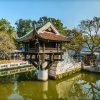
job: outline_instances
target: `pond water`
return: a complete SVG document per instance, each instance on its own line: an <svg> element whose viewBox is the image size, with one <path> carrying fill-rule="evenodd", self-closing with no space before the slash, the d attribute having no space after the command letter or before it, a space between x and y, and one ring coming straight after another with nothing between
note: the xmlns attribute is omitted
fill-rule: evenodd
<svg viewBox="0 0 100 100"><path fill-rule="evenodd" d="M95 100L100 99L100 74L84 72L79 72L81 73L77 73L69 77L66 77L60 80L49 80L45 82L37 81L22 81L18 82L16 81L12 83L0 83L0 100L41 100L45 99L50 100L50 99L55 100L59 99L60 100L91 100L91 99Z"/></svg>

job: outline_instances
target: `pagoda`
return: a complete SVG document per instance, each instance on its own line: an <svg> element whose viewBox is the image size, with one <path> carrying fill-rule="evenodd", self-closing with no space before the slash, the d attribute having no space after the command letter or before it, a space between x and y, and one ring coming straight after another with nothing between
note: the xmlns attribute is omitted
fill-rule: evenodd
<svg viewBox="0 0 100 100"><path fill-rule="evenodd" d="M65 36L61 35L55 27L51 22L48 22L40 26L36 27L35 27L29 32L25 35L19 38L17 36L16 39L18 42L23 44L24 46L25 51L23 52L25 59L26 60L30 61L34 66L35 67L37 68L37 75L39 80L47 80L48 78L48 69L53 66L51 65L56 61L60 61L64 60L62 58L63 52L64 54L64 50L62 46L62 45L64 42L68 42L68 40Z"/></svg>

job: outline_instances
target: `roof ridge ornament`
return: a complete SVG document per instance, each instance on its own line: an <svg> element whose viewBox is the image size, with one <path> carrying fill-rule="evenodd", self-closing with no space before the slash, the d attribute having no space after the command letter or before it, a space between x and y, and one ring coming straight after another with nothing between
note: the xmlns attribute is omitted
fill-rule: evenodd
<svg viewBox="0 0 100 100"><path fill-rule="evenodd" d="M33 30L36 30L36 25L34 23L33 28Z"/></svg>

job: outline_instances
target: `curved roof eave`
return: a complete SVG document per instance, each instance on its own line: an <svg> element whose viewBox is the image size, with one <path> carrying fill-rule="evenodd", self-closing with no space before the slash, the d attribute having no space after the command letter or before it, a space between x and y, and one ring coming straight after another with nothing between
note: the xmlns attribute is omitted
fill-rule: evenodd
<svg viewBox="0 0 100 100"><path fill-rule="evenodd" d="M30 35L34 33L31 33L35 30L33 28L32 30L23 36L16 39L19 41L24 39Z"/></svg>

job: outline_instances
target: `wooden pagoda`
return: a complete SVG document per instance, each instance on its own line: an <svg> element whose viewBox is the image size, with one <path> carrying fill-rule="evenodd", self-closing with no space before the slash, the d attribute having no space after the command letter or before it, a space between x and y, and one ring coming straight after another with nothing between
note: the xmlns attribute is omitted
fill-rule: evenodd
<svg viewBox="0 0 100 100"><path fill-rule="evenodd" d="M62 48L62 44L63 42L67 42L69 40L65 39L67 38L61 35L60 34L58 31L51 22L49 22L45 24L40 27L33 28L31 31L24 36L20 38L17 38L18 41L24 45L25 51L23 53L25 56L25 60L29 60L38 70L40 68L41 70L46 69L47 69L56 61L60 61L64 60L62 58L63 52L64 54L64 49ZM45 65L42 64L45 62L47 62L47 64Z"/></svg>

